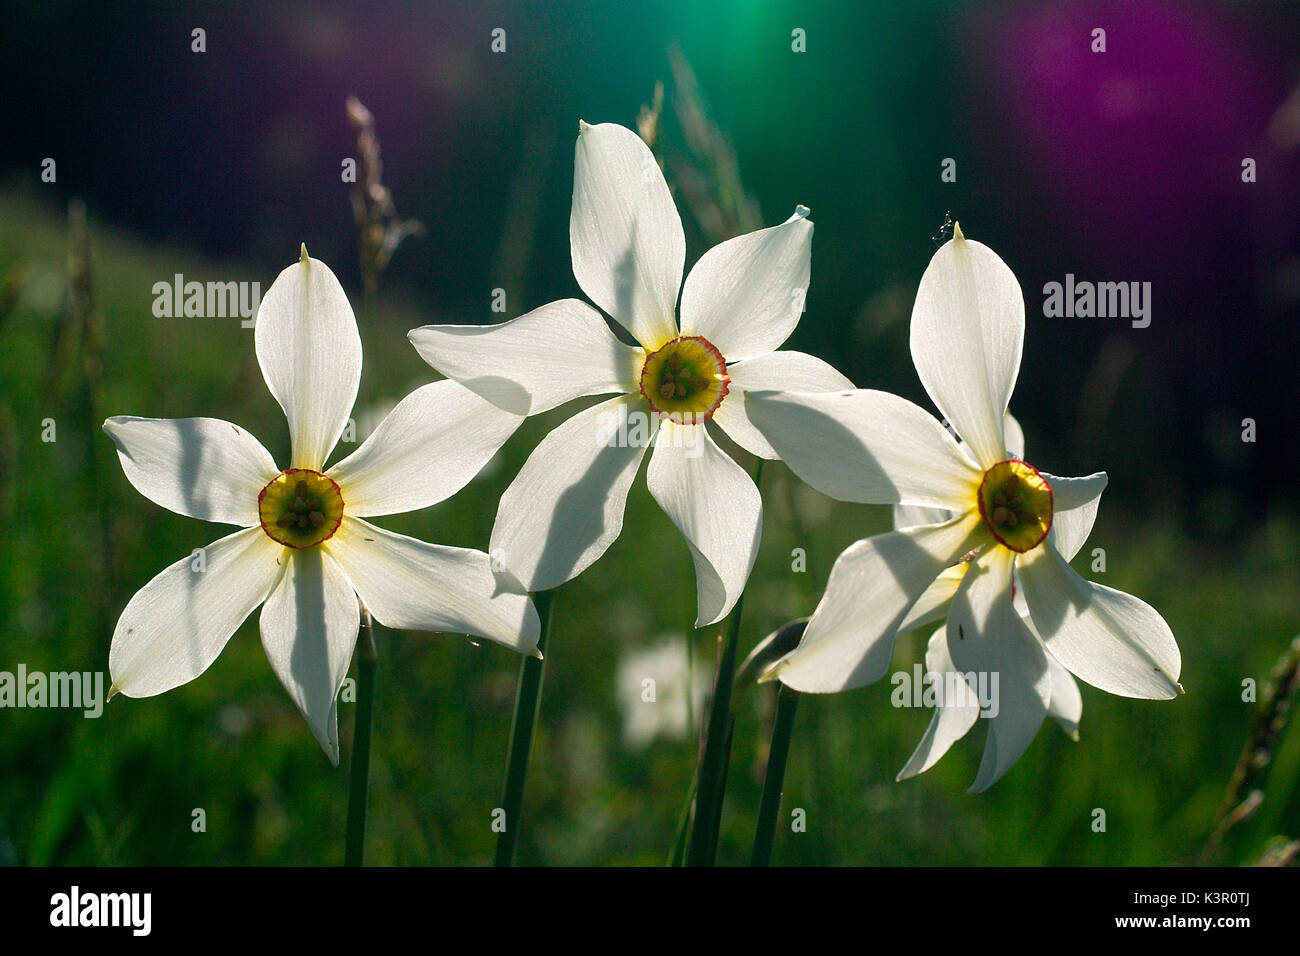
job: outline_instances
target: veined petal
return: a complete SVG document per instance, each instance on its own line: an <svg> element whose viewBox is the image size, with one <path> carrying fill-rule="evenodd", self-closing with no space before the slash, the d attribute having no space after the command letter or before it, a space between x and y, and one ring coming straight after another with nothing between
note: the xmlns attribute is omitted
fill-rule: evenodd
<svg viewBox="0 0 1300 956"><path fill-rule="evenodd" d="M1073 676L1049 653L1047 659L1051 684L1049 708L1049 714L1074 741L1079 739L1078 727L1082 712L1082 698L1077 684Z"/></svg>
<svg viewBox="0 0 1300 956"><path fill-rule="evenodd" d="M443 374L461 383L500 407L520 415L535 415L577 397L617 392L635 392L644 355L640 349L620 343L597 311L578 299L566 299L544 305L511 321L494 325L430 325L412 330L407 336L423 359Z"/></svg>
<svg viewBox="0 0 1300 956"><path fill-rule="evenodd" d="M761 355L727 367L730 378L729 393L715 412L713 419L733 441L757 456L774 460L780 456L749 419L744 392L749 389L798 392L830 392L853 389L853 383L827 363L813 356L793 351L780 351Z"/></svg>
<svg viewBox="0 0 1300 956"><path fill-rule="evenodd" d="M679 425L667 419L661 425L647 473L649 491L685 537L695 565L698 606L697 627L705 627L720 620L731 611L742 592L757 554L762 526L762 503L759 491L747 473L712 441L703 425Z"/></svg>
<svg viewBox="0 0 1300 956"><path fill-rule="evenodd" d="M209 667L236 630L254 609L265 600L282 572L277 560L285 549L271 540L258 526L233 533L178 561L163 570L131 598L117 623L108 658L113 687L128 697L153 696L193 680Z"/></svg>
<svg viewBox="0 0 1300 956"><path fill-rule="evenodd" d="M1098 511L1101 495L1107 485L1108 479L1106 473L1102 472L1083 478L1064 478L1043 474L1053 491L1054 512L1051 533L1057 549L1068 561L1073 559L1090 535Z"/></svg>
<svg viewBox="0 0 1300 956"><path fill-rule="evenodd" d="M834 563L825 591L798 647L769 670L764 678L776 677L797 691L822 693L854 688L877 680L888 671L896 633L911 607L940 572L957 561L979 537L980 520L977 514L964 514L944 524L884 533L858 542L846 549Z"/></svg>
<svg viewBox="0 0 1300 956"><path fill-rule="evenodd" d="M1007 457L1023 460L1025 456L1025 441L1023 431L1019 422L1008 410L1004 416L1003 422L1004 440L1005 449Z"/></svg>
<svg viewBox="0 0 1300 956"><path fill-rule="evenodd" d="M823 394L751 391L747 393L747 416L799 478L825 494L842 501L885 504L906 503L935 506L961 512L973 509L982 473L935 418L911 402L882 391L861 389Z"/></svg>
<svg viewBox="0 0 1300 956"><path fill-rule="evenodd" d="M362 366L362 348L352 308L338 280L325 263L307 257L304 249L302 260L283 270L261 300L255 327L255 348L266 383L286 414L291 440L291 467L320 471L343 430L356 397Z"/></svg>
<svg viewBox="0 0 1300 956"><path fill-rule="evenodd" d="M578 575L603 554L620 534L627 494L658 423L639 394L607 400L577 414L551 432L539 443L501 498L491 538L490 552L530 591L549 590Z"/></svg>
<svg viewBox="0 0 1300 956"><path fill-rule="evenodd" d="M340 486L347 514L357 517L398 513L430 506L455 494L480 471L523 421L522 417L502 409L454 381L446 380L419 387L402 400L357 450L327 472Z"/></svg>
<svg viewBox="0 0 1300 956"><path fill-rule="evenodd" d="M917 505L905 505L897 504L892 506L892 519L895 530L924 525L942 523L954 517L954 512L948 509Z"/></svg>
<svg viewBox="0 0 1300 956"><path fill-rule="evenodd" d="M915 505L894 505L892 509L893 523L895 529L928 524L938 524L950 519L953 515L952 510ZM1004 417L1004 429L1006 435L1007 455L1012 458L1023 459L1024 453L1023 433L1019 422L1008 412Z"/></svg>
<svg viewBox="0 0 1300 956"><path fill-rule="evenodd" d="M1153 699L1170 699L1179 693L1180 652L1168 625L1156 610L1132 595L1087 581L1074 572L1050 542L1024 555L1019 564L1019 575L1035 629L1053 656L1076 677L1105 691L1122 696Z"/></svg>
<svg viewBox="0 0 1300 956"><path fill-rule="evenodd" d="M249 527L258 524L258 494L279 472L270 453L248 432L229 422L210 418L154 419L115 415L104 422L103 429L114 441L124 473L133 486L147 498L176 513L205 520Z"/></svg>
<svg viewBox="0 0 1300 956"><path fill-rule="evenodd" d="M312 731L334 766L339 764L336 699L351 660L359 629L359 608L352 584L331 555L319 546L299 550L285 549L284 575L265 602L260 619L261 640L271 666L306 719Z"/></svg>
<svg viewBox="0 0 1300 956"><path fill-rule="evenodd" d="M540 622L529 596L505 588L493 573L489 556L481 551L435 545L381 529L360 519L346 518L335 537L328 544L329 551L341 565L365 606L385 627L468 635L489 639L517 651L536 656Z"/></svg>
<svg viewBox="0 0 1300 956"><path fill-rule="evenodd" d="M808 208L800 206L786 222L724 241L706 252L691 270L683 285L680 310L682 334L704 336L731 362L772 352L788 338L799 322L808 290L813 223L807 219Z"/></svg>
<svg viewBox="0 0 1300 956"><path fill-rule="evenodd" d="M958 229L956 237L937 250L921 280L911 319L910 346L916 369L931 399L971 449L984 469L1006 458L1003 418L1020 368L1024 329L1024 305L1020 286L1010 269L992 250L980 243L964 239Z"/></svg>
<svg viewBox="0 0 1300 956"><path fill-rule="evenodd" d="M970 793L982 792L999 779L1029 747L1048 711L1051 687L1047 656L1040 643L1013 608L1011 589L1016 554L1004 548L995 548L973 561L953 601L947 623L949 651L956 669L977 681L983 678L997 711L988 715L989 729L982 761Z"/></svg>
<svg viewBox="0 0 1300 956"><path fill-rule="evenodd" d="M929 769L945 754L952 744L969 732L979 717L981 709L976 688L970 687L952 662L947 646L945 628L941 627L930 637L926 654L927 679L940 680L940 700L934 711L929 727L908 762L896 777L900 781L917 775ZM956 693L948 694L955 687Z"/></svg>
<svg viewBox="0 0 1300 956"><path fill-rule="evenodd" d="M680 219L667 185L651 151L634 132L618 124L580 125L575 157L575 181L570 223L571 254L575 278L590 299L623 325L645 349L655 350L676 336L675 308L684 265L685 241Z"/></svg>
<svg viewBox="0 0 1300 956"><path fill-rule="evenodd" d="M969 566L969 562L960 562L941 571L921 595L898 627L898 632L902 633L919 628L940 620L947 616L950 604ZM934 523L938 524L950 519L946 518Z"/></svg>

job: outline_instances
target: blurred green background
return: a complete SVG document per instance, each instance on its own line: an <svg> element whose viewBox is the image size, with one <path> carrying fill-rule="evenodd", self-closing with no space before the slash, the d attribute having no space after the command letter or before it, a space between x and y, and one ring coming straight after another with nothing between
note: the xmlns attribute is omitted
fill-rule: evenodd
<svg viewBox="0 0 1300 956"><path fill-rule="evenodd" d="M894 783L930 713L891 708L889 684L801 701L774 860L786 864L1161 864L1256 861L1281 838L1300 839L1300 733L1278 734L1237 798L1259 788L1259 807L1205 853L1258 708L1241 698L1244 679L1262 684L1300 626L1295 384L1300 258L1296 147L1300 142L1300 16L1287 3L789 4L318 4L282 3L113 7L74 2L22 10L5 33L7 88L25 91L6 109L0 176L0 670L103 670L119 610L159 570L223 532L156 507L130 488L99 425L110 414L224 417L252 431L283 462L288 433L238 319L154 317L152 285L172 278L269 283L304 242L341 277L357 308L365 354L357 439L410 388L436 377L404 340L407 329L431 322L490 322L493 289L507 290L507 318L579 291L569 268L567 220L577 119L631 125L664 82L658 149L684 218L688 267L711 244L809 205L816 228L808 312L790 345L829 359L861 386L891 389L930 408L906 351L910 302L947 210L1008 261L1026 291L1026 358L1013 402L1035 461L1056 474L1110 473L1097 527L1075 566L1087 577L1140 596L1165 614L1183 650L1185 696L1170 702L1128 701L1085 687L1080 742L1048 723L1021 761L986 795L966 796L983 745L980 727L922 778ZM33 864L333 864L341 861L353 705L340 705L345 765L332 769L265 661L251 618L204 676L157 699L115 699L98 720L65 710L0 710L0 861ZM638 481L619 542L558 595L519 862L538 864L660 864L667 858L697 763L700 700L686 710L687 684L710 679L719 628L689 632L696 597L687 547ZM368 862L474 864L491 860L519 658L489 643L382 630ZM836 554L856 539L887 528L887 509L840 505L805 488L779 463L764 469L764 543L746 595L741 653L786 620L811 612ZM398 247L374 304L363 307L356 228L339 161L358 152L343 104L354 93L373 111L396 207L427 230ZM527 422L479 478L446 504L380 523L434 542L485 548L499 495L562 410ZM769 686L740 694L719 862L748 861L775 699ZM1153 282L1153 321L1043 318L1041 287L1065 277ZM88 208L89 283L69 210ZM897 669L923 658L924 634L899 640ZM641 702L640 677L656 678L660 702ZM808 572L791 573L791 549L807 550ZM1090 571L1092 547L1106 548L1106 573ZM1090 51L1094 27L1107 29L1107 53ZM192 28L206 29L207 53L191 52ZM1257 420L1257 442L1239 440L1244 417ZM56 182L40 181L45 156L58 161ZM806 832L790 832L792 809L806 810ZM1242 158L1256 160L1257 181L1242 182ZM496 27L506 30L506 53L489 49Z"/></svg>

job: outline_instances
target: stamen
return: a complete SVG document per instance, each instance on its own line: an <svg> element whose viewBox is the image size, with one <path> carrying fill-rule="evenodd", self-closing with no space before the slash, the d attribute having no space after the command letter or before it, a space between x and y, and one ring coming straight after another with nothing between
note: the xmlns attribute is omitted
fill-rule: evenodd
<svg viewBox="0 0 1300 956"><path fill-rule="evenodd" d="M979 510L987 528L996 540L1011 550L1022 554L1040 544L1047 534L1053 520L1053 495L1049 484L1033 467L1022 461L1011 459L997 464L986 471L977 494Z"/></svg>
<svg viewBox="0 0 1300 956"><path fill-rule="evenodd" d="M259 514L263 530L278 543L298 549L313 547L331 538L341 524L344 504L338 485L326 475L306 469L289 469L273 479L259 494Z"/></svg>
<svg viewBox="0 0 1300 956"><path fill-rule="evenodd" d="M711 417L729 390L730 377L727 373L725 359L711 343L699 336L684 336L669 342L646 357L641 376L641 391L655 412L680 424L697 424Z"/></svg>

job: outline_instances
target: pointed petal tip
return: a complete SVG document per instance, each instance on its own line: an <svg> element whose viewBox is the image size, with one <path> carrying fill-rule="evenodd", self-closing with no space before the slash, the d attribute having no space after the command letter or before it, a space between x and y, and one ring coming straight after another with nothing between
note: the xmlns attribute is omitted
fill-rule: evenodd
<svg viewBox="0 0 1300 956"><path fill-rule="evenodd" d="M530 655L531 656L538 660L545 660L544 656L540 649L534 648Z"/></svg>
<svg viewBox="0 0 1300 956"><path fill-rule="evenodd" d="M578 124L579 131L580 135L584 134L590 130L592 126L580 118Z"/></svg>
<svg viewBox="0 0 1300 956"><path fill-rule="evenodd" d="M965 241L964 233L963 233L959 222L954 222L953 233L953 241Z"/></svg>
<svg viewBox="0 0 1300 956"><path fill-rule="evenodd" d="M762 684L771 682L779 678L780 673L784 668L784 660L778 660L766 668L756 679L756 683Z"/></svg>
<svg viewBox="0 0 1300 956"><path fill-rule="evenodd" d="M797 204L794 214L794 218L806 219L810 214L810 209L808 206L801 204Z"/></svg>
<svg viewBox="0 0 1300 956"><path fill-rule="evenodd" d="M306 242L300 243L300 264L304 266L308 264L309 258L305 243Z"/></svg>
<svg viewBox="0 0 1300 956"><path fill-rule="evenodd" d="M105 703L110 702L113 698L121 693L120 688L115 681L111 685L107 695L105 699Z"/></svg>

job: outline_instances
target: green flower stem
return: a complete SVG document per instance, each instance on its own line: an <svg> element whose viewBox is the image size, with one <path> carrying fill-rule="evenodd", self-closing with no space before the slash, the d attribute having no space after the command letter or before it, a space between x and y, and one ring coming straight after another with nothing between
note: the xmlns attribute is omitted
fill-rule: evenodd
<svg viewBox="0 0 1300 956"><path fill-rule="evenodd" d="M686 861L688 866L711 866L715 860L729 752L732 695L736 664L737 643L743 611L744 595L743 590L731 613L721 655L710 714L704 753L701 761L696 802L695 820ZM764 461L760 458L755 469L754 480L756 486L760 484Z"/></svg>
<svg viewBox="0 0 1300 956"><path fill-rule="evenodd" d="M356 867L363 865L373 722L373 711L377 666L377 656L370 613L363 610L357 652L358 682L356 720L350 770L350 787L345 844L345 866Z"/></svg>
<svg viewBox="0 0 1300 956"><path fill-rule="evenodd" d="M787 760L794 727L799 693L781 683L778 690L777 705L751 861L751 866L764 867L770 864L781 801Z"/></svg>
<svg viewBox="0 0 1300 956"><path fill-rule="evenodd" d="M498 836L494 865L500 867L513 866L519 832L523 800L536 720L540 703L545 661L531 656L523 659L513 717L507 764L507 773L501 805L504 810L504 828ZM542 591L534 596L541 623L538 651L544 653L551 623L554 591Z"/></svg>
<svg viewBox="0 0 1300 956"><path fill-rule="evenodd" d="M699 770L697 766L688 797L680 818L673 845L668 858L666 865L670 867L678 867L684 864L688 836L692 814L698 787Z"/></svg>

